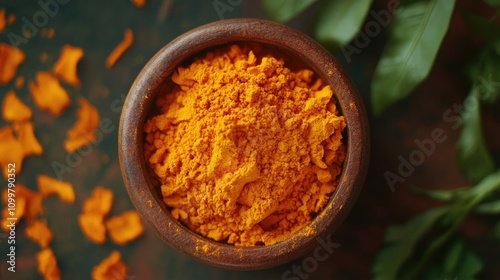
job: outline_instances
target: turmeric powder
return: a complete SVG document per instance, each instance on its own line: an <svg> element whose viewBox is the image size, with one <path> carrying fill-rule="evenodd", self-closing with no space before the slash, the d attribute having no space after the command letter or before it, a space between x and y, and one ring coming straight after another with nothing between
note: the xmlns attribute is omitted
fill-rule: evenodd
<svg viewBox="0 0 500 280"><path fill-rule="evenodd" d="M346 125L344 118L340 116L333 97L333 89L308 69L293 70L285 66L285 60L258 45L232 45L208 53L203 57L197 58L187 67L179 67L171 76L172 83L164 87L156 102L158 112L147 120L145 127L145 155L149 166L157 176L165 203L171 210L171 215L199 234L220 242L242 246L271 245L282 241L307 224L323 209L333 191L345 157L345 148L342 142L342 132Z"/></svg>

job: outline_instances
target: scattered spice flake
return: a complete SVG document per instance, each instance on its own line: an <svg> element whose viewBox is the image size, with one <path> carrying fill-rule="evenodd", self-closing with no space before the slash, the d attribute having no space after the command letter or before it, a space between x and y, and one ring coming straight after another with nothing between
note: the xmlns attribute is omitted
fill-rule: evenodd
<svg viewBox="0 0 500 280"><path fill-rule="evenodd" d="M26 236L32 240L38 243L41 247L42 248L47 248L53 238L53 234L51 230L48 228L47 223L46 221L36 220L30 224L26 229Z"/></svg>
<svg viewBox="0 0 500 280"><path fill-rule="evenodd" d="M23 76L20 76L16 78L15 83L15 87L19 89L23 87L24 85L24 83L25 81Z"/></svg>
<svg viewBox="0 0 500 280"><path fill-rule="evenodd" d="M82 231L87 238L94 243L101 244L105 243L106 239L106 228L104 224L104 215L97 213L84 213L78 216L78 222Z"/></svg>
<svg viewBox="0 0 500 280"><path fill-rule="evenodd" d="M106 280L113 279L118 280L127 279L128 270L129 270L125 263L121 260L121 256L119 252L115 250L105 259L97 266L94 267L92 271L92 280Z"/></svg>
<svg viewBox="0 0 500 280"><path fill-rule="evenodd" d="M47 34L47 38L51 39L55 36L55 32L54 28L50 28L49 30L48 28Z"/></svg>
<svg viewBox="0 0 500 280"><path fill-rule="evenodd" d="M123 245L135 239L141 235L144 231L140 216L136 211L132 210L131 211L127 211L118 216L113 217L106 221L106 227L109 233L111 240L117 244Z"/></svg>
<svg viewBox="0 0 500 280"><path fill-rule="evenodd" d="M5 178L8 179L8 170L15 166L15 175L21 173L22 163L24 156L23 148L21 142L17 140L14 136L13 130L11 126L5 126L0 129L0 167L2 168L3 172Z"/></svg>
<svg viewBox="0 0 500 280"><path fill-rule="evenodd" d="M32 122L18 122L14 124L14 129L17 134L18 140L21 144L23 148L23 156L40 155L43 153L43 148L40 144L36 138L34 134L34 126Z"/></svg>
<svg viewBox="0 0 500 280"><path fill-rule="evenodd" d="M20 50L9 45L4 43L0 43L0 85L4 85L11 81L14 77L17 71L18 66L25 61L25 57L24 53Z"/></svg>
<svg viewBox="0 0 500 280"><path fill-rule="evenodd" d="M45 197L55 194L63 201L69 203L74 203L75 199L75 195L73 187L70 183L64 182L48 176L44 175L37 175L37 184L41 194Z"/></svg>
<svg viewBox="0 0 500 280"><path fill-rule="evenodd" d="M48 59L48 54L46 52L42 52L40 56L40 61L42 62L46 62Z"/></svg>
<svg viewBox="0 0 500 280"><path fill-rule="evenodd" d="M143 8L145 6L146 2L146 0L131 0L132 3L136 6L140 8Z"/></svg>
<svg viewBox="0 0 500 280"><path fill-rule="evenodd" d="M54 65L53 70L54 74L65 82L75 87L80 87L81 85L80 79L78 78L77 71L77 65L80 59L83 57L84 53L81 48L68 45L66 45L62 48L61 53L59 58Z"/></svg>
<svg viewBox="0 0 500 280"><path fill-rule="evenodd" d="M15 197L16 203L16 207L15 216L10 216L7 206L8 200L8 191L6 187L2 193L2 200L5 205L3 216L2 229L7 231L6 227L8 223L6 219L8 217L17 217L16 223L18 223L22 217L26 217L30 221L34 220L37 216L43 212L42 203L42 195L35 191L31 190L20 184L16 184L15 191L16 189Z"/></svg>
<svg viewBox="0 0 500 280"><path fill-rule="evenodd" d="M133 32L129 29L126 29L124 36L124 40L118 44L112 52L111 52L106 61L106 67L109 68L113 67L113 66L116 62L131 45L133 44L134 38Z"/></svg>
<svg viewBox="0 0 500 280"><path fill-rule="evenodd" d="M57 264L57 261L53 252L50 248L46 248L37 254L38 267L38 271L43 275L45 280L54 280L61 279L60 275L60 271Z"/></svg>
<svg viewBox="0 0 500 280"><path fill-rule="evenodd" d="M2 115L4 120L12 122L23 121L28 120L32 117L32 113L31 109L22 102L16 95L14 91L8 91L3 100L2 109Z"/></svg>
<svg viewBox="0 0 500 280"><path fill-rule="evenodd" d="M113 195L112 191L101 186L97 186L93 191L90 197L84 202L83 207L83 213L89 213L100 214L104 216L108 214L112 207L113 199Z"/></svg>
<svg viewBox="0 0 500 280"><path fill-rule="evenodd" d="M96 108L83 98L79 99L80 108L77 113L77 120L73 127L69 130L67 134L67 138L64 143L65 150L69 152L74 152L83 146L89 143L95 142L97 138L95 131L98 127L100 119L99 114Z"/></svg>
<svg viewBox="0 0 500 280"><path fill-rule="evenodd" d="M0 33L3 32L6 26L7 21L6 18L6 10L4 9L0 9Z"/></svg>
<svg viewBox="0 0 500 280"><path fill-rule="evenodd" d="M14 24L14 23L16 20L16 16L13 14L9 14L8 18L7 19L8 24L10 25Z"/></svg>
<svg viewBox="0 0 500 280"><path fill-rule="evenodd" d="M58 80L51 74L47 72L38 72L35 77L36 83L32 82L29 83L29 89L35 103L40 109L47 111L53 115L58 116L70 105L71 101L66 91L60 84Z"/></svg>

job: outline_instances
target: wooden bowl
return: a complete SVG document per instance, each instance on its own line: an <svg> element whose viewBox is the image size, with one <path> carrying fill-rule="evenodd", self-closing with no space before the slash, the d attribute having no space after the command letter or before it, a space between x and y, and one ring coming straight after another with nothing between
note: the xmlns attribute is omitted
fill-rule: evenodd
<svg viewBox="0 0 500 280"><path fill-rule="evenodd" d="M123 108L120 123L118 144L120 166L127 191L132 201L143 220L158 236L172 247L204 263L229 269L250 270L274 267L300 257L319 244L318 238L325 238L339 227L354 204L363 185L369 158L369 131L365 109L359 94L338 62L332 57L330 53L309 37L289 27L268 21L256 19L233 19L219 21L199 27L180 36L161 49L146 65L140 73L131 87ZM193 232L171 216L162 198L159 188L154 187L147 171L143 148L144 135L143 126L153 107L159 88L180 64L207 49L231 43L258 43L272 47L303 63L309 67L334 89L334 95L347 124L345 143L347 147L346 157L337 188L325 208L307 227L314 230L315 235L308 235L301 229L285 241L270 246L250 247L239 247L220 243L201 236Z"/></svg>

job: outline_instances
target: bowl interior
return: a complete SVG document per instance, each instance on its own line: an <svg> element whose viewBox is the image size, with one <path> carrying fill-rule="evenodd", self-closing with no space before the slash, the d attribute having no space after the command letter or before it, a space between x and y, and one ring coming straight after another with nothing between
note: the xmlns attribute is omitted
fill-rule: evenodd
<svg viewBox="0 0 500 280"><path fill-rule="evenodd" d="M216 22L195 29L177 38L160 50L143 69L132 86L122 111L119 134L119 160L128 194L144 221L169 245L205 263L226 268L247 270L272 267L292 260L302 255L317 244L317 238L324 238L342 223L357 197L364 181L369 152L368 139L368 128L364 106L357 91L336 60L325 50L310 38L288 27L267 21L254 19L237 19ZM234 43L252 43L259 44L272 48L276 52L300 62L295 67L306 66L332 87L340 112L346 119L345 142L347 151L342 172L339 176L339 183L324 210L308 225L294 234L287 240L274 245L258 247L237 247L213 241L191 231L171 216L154 181L154 176L147 169L143 151L144 124L153 109L155 100L160 90L176 68L204 52L211 49ZM312 231L317 234L311 235L306 233ZM289 61L285 59L285 65L289 66Z"/></svg>

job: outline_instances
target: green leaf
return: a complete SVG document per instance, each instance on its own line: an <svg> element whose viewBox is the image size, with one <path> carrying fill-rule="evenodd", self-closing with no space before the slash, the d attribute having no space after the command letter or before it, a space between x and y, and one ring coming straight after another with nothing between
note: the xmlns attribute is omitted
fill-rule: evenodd
<svg viewBox="0 0 500 280"><path fill-rule="evenodd" d="M455 3L454 0L447 1L429 0L404 5L399 13L395 14L391 25L390 38L376 67L371 87L373 109L375 114L379 114L392 104L408 95L426 78L430 71L448 27Z"/></svg>
<svg viewBox="0 0 500 280"><path fill-rule="evenodd" d="M380 250L377 256L372 269L375 280L387 280L398 279L398 273L404 263L411 255L416 244L429 229L434 225L436 221L447 213L448 208L443 207L441 208L434 208L414 217L402 225L392 225L386 230L385 239L387 246Z"/></svg>
<svg viewBox="0 0 500 280"><path fill-rule="evenodd" d="M470 78L473 82L473 92L479 100L489 103L494 103L500 96L500 37L497 40L492 42L483 50L477 63L471 67Z"/></svg>
<svg viewBox="0 0 500 280"><path fill-rule="evenodd" d="M476 213L481 214L487 214L491 215L500 214L500 200L495 200L497 201L486 202L479 204L474 210Z"/></svg>
<svg viewBox="0 0 500 280"><path fill-rule="evenodd" d="M457 267L456 273L452 279L459 279L468 280L477 279L477 274L482 271L484 265L480 258L475 254L471 251L467 249L464 250L461 260Z"/></svg>
<svg viewBox="0 0 500 280"><path fill-rule="evenodd" d="M283 23L288 21L295 17L312 4L317 0L263 0L261 3L263 9L270 18L275 21Z"/></svg>
<svg viewBox="0 0 500 280"><path fill-rule="evenodd" d="M323 44L334 47L339 47L348 44L361 30L362 25L367 15L372 2L372 0L359 0L355 1L347 0L333 0L322 2L317 17L315 29L315 37Z"/></svg>
<svg viewBox="0 0 500 280"><path fill-rule="evenodd" d="M490 6L494 7L496 6L500 6L500 0L482 0Z"/></svg>
<svg viewBox="0 0 500 280"><path fill-rule="evenodd" d="M462 171L469 180L476 182L480 180L489 174L494 171L494 163L488 151L484 140L481 122L480 106L475 94L470 94L464 104L476 104L476 106L464 114L462 114L463 127L457 143L458 155L458 161Z"/></svg>
<svg viewBox="0 0 500 280"><path fill-rule="evenodd" d="M427 197L433 199L447 202L452 201L462 194L467 192L468 188L463 188L448 190L439 190L441 189L433 190L427 190L419 188L413 187L412 190L416 193Z"/></svg>

